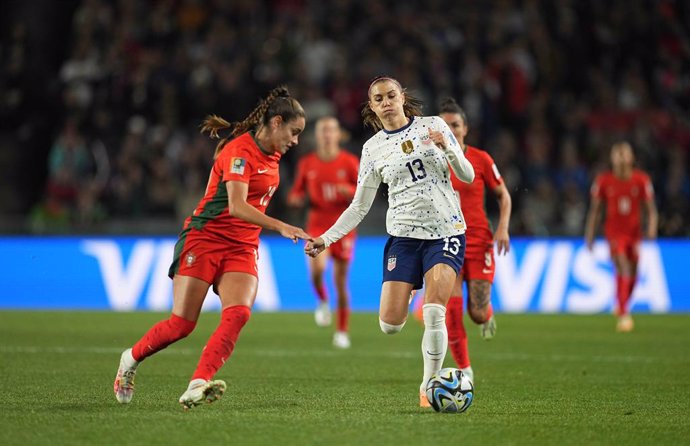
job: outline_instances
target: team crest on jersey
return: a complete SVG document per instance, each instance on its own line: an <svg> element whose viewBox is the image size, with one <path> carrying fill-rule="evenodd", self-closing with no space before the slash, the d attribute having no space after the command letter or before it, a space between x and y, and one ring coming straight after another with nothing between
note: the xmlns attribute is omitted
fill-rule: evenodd
<svg viewBox="0 0 690 446"><path fill-rule="evenodd" d="M388 258L387 265L387 270L390 271L394 270L396 266L397 261L396 256L392 256Z"/></svg>
<svg viewBox="0 0 690 446"><path fill-rule="evenodd" d="M191 252L189 252L186 257L185 260L186 263L188 267L192 265L196 258L195 254Z"/></svg>
<svg viewBox="0 0 690 446"><path fill-rule="evenodd" d="M246 160L242 158L237 157L233 157L231 160L230 171L235 174L243 175L246 164Z"/></svg>
<svg viewBox="0 0 690 446"><path fill-rule="evenodd" d="M409 154L413 152L414 148L414 146L411 140L405 140L401 145L402 150L405 154Z"/></svg>

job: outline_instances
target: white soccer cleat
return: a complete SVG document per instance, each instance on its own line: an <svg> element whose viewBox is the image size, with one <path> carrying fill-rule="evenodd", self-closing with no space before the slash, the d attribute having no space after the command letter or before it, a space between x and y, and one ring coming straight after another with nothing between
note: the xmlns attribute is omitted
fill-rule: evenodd
<svg viewBox="0 0 690 446"><path fill-rule="evenodd" d="M351 347L351 342L349 336L347 332L339 331L335 331L333 338L333 344L336 348L343 349L347 349Z"/></svg>
<svg viewBox="0 0 690 446"><path fill-rule="evenodd" d="M331 316L331 312L330 307L328 301L323 301L318 304L314 314L316 325L320 327L325 327L330 326L332 317Z"/></svg>
<svg viewBox="0 0 690 446"><path fill-rule="evenodd" d="M226 391L227 386L225 382L221 380L206 381L201 379L198 379L191 381L187 389L179 399L179 402L186 411L196 406L206 403L212 403L220 399Z"/></svg>
<svg viewBox="0 0 690 446"><path fill-rule="evenodd" d="M118 370L114 383L114 391L117 401L122 404L127 404L132 400L134 391L134 379L138 362L133 359L130 348L126 350L122 353Z"/></svg>
<svg viewBox="0 0 690 446"><path fill-rule="evenodd" d="M481 337L485 340L491 340L495 336L497 327L493 314L487 321L480 325L480 333Z"/></svg>

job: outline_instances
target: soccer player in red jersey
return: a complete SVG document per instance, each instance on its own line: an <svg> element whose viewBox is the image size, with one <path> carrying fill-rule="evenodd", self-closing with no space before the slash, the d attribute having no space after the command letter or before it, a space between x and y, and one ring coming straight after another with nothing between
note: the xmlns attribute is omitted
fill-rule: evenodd
<svg viewBox="0 0 690 446"><path fill-rule="evenodd" d="M642 236L641 209L645 211L646 235L650 240L656 238L657 233L658 215L654 200L654 193L651 180L645 172L634 168L634 155L631 145L626 142L617 142L612 146L610 157L612 169L597 176L591 190L591 205L587 216L585 230L585 243L591 251L602 205L606 206L606 214L604 226L604 233L609 245L616 276L616 300L617 330L621 332L630 332L634 326L629 310L629 302L637 277L637 268L639 256L639 246Z"/></svg>
<svg viewBox="0 0 690 446"><path fill-rule="evenodd" d="M340 148L341 132L338 120L333 117L323 117L317 121L315 128L316 151L306 155L299 161L294 185L288 196L288 202L291 206L300 207L305 204L305 196L309 201L309 208L306 229L309 234L321 234L333 225L340 215L349 205L356 190L359 161L356 156ZM348 333L350 308L347 282L350 263L354 248L355 230L330 246L326 250L328 254L309 259L311 280L319 301L315 313L315 320L318 326L328 326L332 322L329 301L323 279L329 255L334 260L334 281L337 292L337 329L333 338L333 346L340 348L350 348L350 341Z"/></svg>
<svg viewBox="0 0 690 446"><path fill-rule="evenodd" d="M169 273L173 281L173 305L171 317L156 324L132 347L122 353L114 385L116 399L121 403L129 403L133 397L135 372L141 361L191 333L195 327L206 295L211 286L220 297L222 308L220 324L207 342L187 389L178 401L186 409L219 399L226 389L226 382L212 378L231 355L241 330L249 318L258 287L257 265L259 237L262 228L273 230L294 241L311 239L303 230L266 215L265 210L279 183L278 163L282 155L298 143L298 138L305 126L305 113L298 101L290 96L286 87L276 87L263 99L244 121L232 124L216 116L208 116L200 129L217 139L219 130L232 128L231 137L218 142L205 194L192 214L185 222L174 251L174 257Z"/></svg>
<svg viewBox="0 0 690 446"><path fill-rule="evenodd" d="M463 321L463 282L467 282L469 315L474 322L481 325L480 335L485 339L490 339L495 335L496 325L490 300L495 269L494 260L494 241L499 254L506 254L509 249L509 223L511 212L511 197L493 160L487 152L467 145L464 141L469 129L466 114L453 98L447 98L440 105L440 115L449 126L475 171L474 183L465 183L451 175L452 185L460 201L461 209L467 220L465 261L463 267L456 280L448 306L446 322L448 328L449 346L452 355L459 368L474 381L474 377L469 357L467 337ZM499 207L499 222L494 234L485 210L485 189L491 190L497 199Z"/></svg>

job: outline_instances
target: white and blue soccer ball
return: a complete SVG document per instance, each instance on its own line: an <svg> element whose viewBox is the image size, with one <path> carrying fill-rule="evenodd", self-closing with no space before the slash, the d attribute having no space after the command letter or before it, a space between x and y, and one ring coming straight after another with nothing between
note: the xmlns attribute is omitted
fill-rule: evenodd
<svg viewBox="0 0 690 446"><path fill-rule="evenodd" d="M474 393L473 385L469 378L461 370L454 368L443 368L431 377L426 386L426 395L433 409L438 412L449 413L460 413L466 411L471 405L473 401Z"/></svg>

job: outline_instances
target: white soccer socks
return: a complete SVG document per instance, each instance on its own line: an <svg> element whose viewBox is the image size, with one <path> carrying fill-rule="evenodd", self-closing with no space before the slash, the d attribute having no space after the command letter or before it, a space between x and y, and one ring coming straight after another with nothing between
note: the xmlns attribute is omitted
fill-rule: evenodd
<svg viewBox="0 0 690 446"><path fill-rule="evenodd" d="M422 350L424 365L424 373L422 383L419 389L425 389L426 384L433 374L442 368L448 345L448 336L445 321L446 308L442 305L438 304L424 304L422 308L425 328L422 343Z"/></svg>

